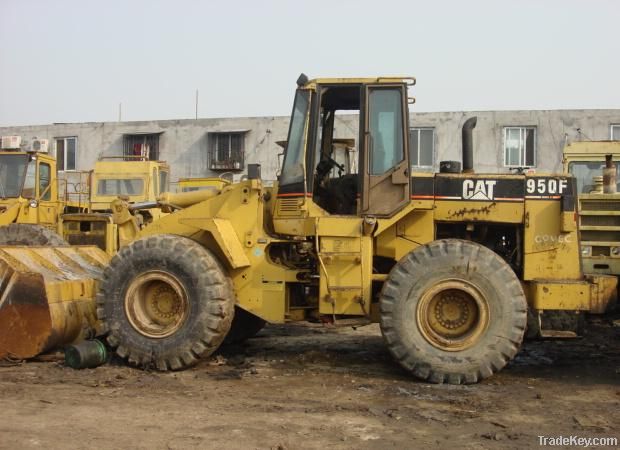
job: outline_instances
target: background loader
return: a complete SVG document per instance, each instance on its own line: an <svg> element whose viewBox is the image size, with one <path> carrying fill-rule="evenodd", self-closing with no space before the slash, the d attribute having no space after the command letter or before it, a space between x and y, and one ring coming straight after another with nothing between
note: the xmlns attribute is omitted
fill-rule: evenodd
<svg viewBox="0 0 620 450"><path fill-rule="evenodd" d="M110 207L110 200L122 195L129 202L154 200L162 190L168 190L168 164L160 161L98 161L93 171L67 173L59 182L56 167L56 160L42 148L37 151L22 151L18 137L4 137L3 143L14 143L0 152L0 357L28 358L56 347L100 334L102 326L95 316L95 296L103 268L111 255L118 250L119 236ZM163 214L160 208L152 210L144 209L132 216L132 223L137 227ZM106 251L107 255L97 248L84 246L90 244Z"/></svg>
<svg viewBox="0 0 620 450"><path fill-rule="evenodd" d="M112 217L111 202L119 197L130 203L154 203L160 194L169 190L169 165L162 161L152 161L139 157L108 157L97 161L93 170L64 172L59 177L55 158L47 153L47 148L31 151L21 150L17 136L3 137L5 143L15 142L12 148L3 148L0 152L0 245L20 244L25 245L96 245L112 256L119 249L117 229ZM136 224L140 227L165 213L159 208L141 208L134 213Z"/></svg>
<svg viewBox="0 0 620 450"><path fill-rule="evenodd" d="M620 141L585 141L571 143L565 147L563 155L564 169L575 177L577 185L580 229L581 251L584 273L599 273L620 276L620 180L617 176L620 166ZM606 156L609 160L610 172L615 170L614 179L610 179L606 187L602 176L606 165Z"/></svg>
<svg viewBox="0 0 620 450"><path fill-rule="evenodd" d="M169 165L163 161L153 161L140 157L105 157L96 162L93 171L65 173L62 182L67 214L63 214L59 233L72 245L95 245L104 250L110 255L114 255L119 248L123 235L119 234L111 204L120 197L130 204L155 204L159 194L169 191ZM160 208L141 207L135 211L133 217L137 228L141 227L165 214Z"/></svg>

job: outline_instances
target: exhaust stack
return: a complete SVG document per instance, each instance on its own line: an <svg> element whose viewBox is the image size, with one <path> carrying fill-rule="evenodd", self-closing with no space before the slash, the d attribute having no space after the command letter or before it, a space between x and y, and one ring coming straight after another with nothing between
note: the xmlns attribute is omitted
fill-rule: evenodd
<svg viewBox="0 0 620 450"><path fill-rule="evenodd" d="M606 160L605 166L603 170L603 193L608 194L615 194L617 191L617 179L616 166L612 159L613 155L609 154L605 156Z"/></svg>
<svg viewBox="0 0 620 450"><path fill-rule="evenodd" d="M463 173L473 173L473 134L472 130L475 128L477 121L477 117L475 116L468 119L464 124L462 128L462 161Z"/></svg>

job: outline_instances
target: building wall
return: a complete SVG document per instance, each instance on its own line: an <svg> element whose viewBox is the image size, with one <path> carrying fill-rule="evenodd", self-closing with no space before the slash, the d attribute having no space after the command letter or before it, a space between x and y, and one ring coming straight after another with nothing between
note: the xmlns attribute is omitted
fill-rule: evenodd
<svg viewBox="0 0 620 450"><path fill-rule="evenodd" d="M160 133L160 159L168 161L172 169L172 181L184 177L218 176L221 172L214 172L208 169L208 142L207 133L245 130L245 163L259 163L262 167L262 175L265 180L275 180L282 149L275 143L287 137L289 117L251 117L239 118L129 122L75 123L28 126L0 127L0 135L22 135L22 147L28 148L34 138L49 139L52 153L54 138L77 136L77 170L89 170L100 156L122 156L123 135L148 132ZM620 110L561 110L411 113L411 127L433 127L435 131L434 171L438 169L439 160L461 160L461 127L465 120L474 115L479 118L474 134L474 169L479 172L506 172L503 162L504 153L503 130L504 126L534 126L537 131L537 171L561 171L562 149L567 141L610 139L610 124L620 124ZM358 117L351 115L337 116L336 137L357 139Z"/></svg>
<svg viewBox="0 0 620 450"><path fill-rule="evenodd" d="M531 126L536 127L537 140L536 149L537 156L536 171L557 172L562 170L562 151L566 143L581 140L610 140L610 125L620 123L620 110L546 110L511 111L456 112L422 113L412 114L411 125L417 127L434 127L436 143L435 170L441 160L461 160L461 127L468 118L474 116L478 117L477 125L474 131L474 167L477 172L506 172L504 165L504 126Z"/></svg>

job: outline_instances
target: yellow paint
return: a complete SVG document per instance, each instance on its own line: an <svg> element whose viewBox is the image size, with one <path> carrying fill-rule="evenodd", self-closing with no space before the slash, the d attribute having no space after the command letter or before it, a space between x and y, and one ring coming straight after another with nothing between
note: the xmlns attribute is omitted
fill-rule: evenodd
<svg viewBox="0 0 620 450"><path fill-rule="evenodd" d="M561 229L561 220L560 202L552 200L540 200L536 201L527 201L525 207L525 217L523 247L524 251L524 280L549 279L578 280L582 279L582 273L580 265L580 253L579 238L576 230L565 232Z"/></svg>
<svg viewBox="0 0 620 450"><path fill-rule="evenodd" d="M211 188L216 188L214 189L219 190L232 183L225 179L217 177L209 177L205 178L179 178L177 185L177 192L188 192L200 190L207 190Z"/></svg>
<svg viewBox="0 0 620 450"><path fill-rule="evenodd" d="M563 280L559 281L542 280L526 282L524 286L530 307L537 310L554 310L587 311L593 313L603 313L614 303L617 284L615 277L607 276L595 276L586 280L572 281Z"/></svg>
<svg viewBox="0 0 620 450"><path fill-rule="evenodd" d="M125 180L136 179L141 180L143 187L142 192L127 196L127 201L133 203L155 201L160 194L169 190L168 185L160 187L160 177L163 172L166 178L169 178L170 168L166 162L160 161L138 160L134 161L116 160L104 160L96 161L91 177L91 184L88 210L93 211L101 211L109 209L110 203L117 198L118 194L106 195L99 193L99 184L108 180ZM159 208L153 208L148 210L154 219L160 217L162 213Z"/></svg>
<svg viewBox="0 0 620 450"><path fill-rule="evenodd" d="M206 219L189 218L178 221L184 225L188 225L209 232L213 237L218 245L219 249L223 252L226 259L232 269L242 268L250 266L250 262L230 220L222 219Z"/></svg>

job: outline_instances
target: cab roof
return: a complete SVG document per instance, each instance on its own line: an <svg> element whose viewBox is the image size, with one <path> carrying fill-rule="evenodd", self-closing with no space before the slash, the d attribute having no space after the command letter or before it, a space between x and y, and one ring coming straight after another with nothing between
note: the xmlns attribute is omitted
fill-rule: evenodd
<svg viewBox="0 0 620 450"><path fill-rule="evenodd" d="M564 148L564 154L612 154L616 156L620 156L620 141L612 141L609 140L605 141L586 141L572 142Z"/></svg>
<svg viewBox="0 0 620 450"><path fill-rule="evenodd" d="M318 85L351 84L383 84L406 83L411 86L415 85L416 81L415 77L411 76L380 76L382 77L364 78L316 78L308 81L302 86L305 88L314 88Z"/></svg>
<svg viewBox="0 0 620 450"><path fill-rule="evenodd" d="M147 172L150 173L153 168L158 167L163 170L169 170L169 166L166 161L150 160L142 160L128 161L120 159L114 160L104 159L95 162L94 172L99 173L104 173L108 174L112 173L119 174L138 174Z"/></svg>

